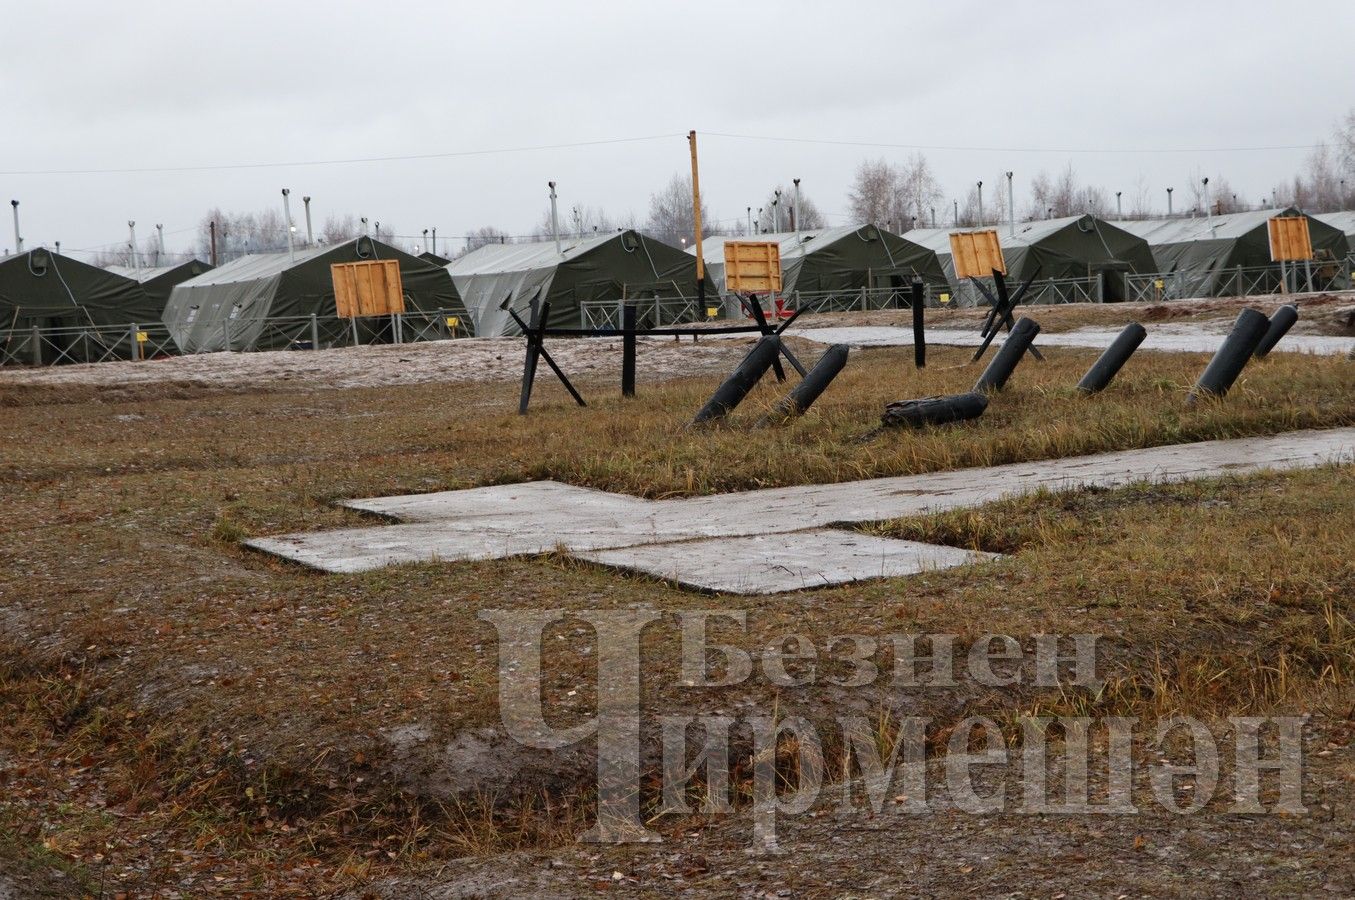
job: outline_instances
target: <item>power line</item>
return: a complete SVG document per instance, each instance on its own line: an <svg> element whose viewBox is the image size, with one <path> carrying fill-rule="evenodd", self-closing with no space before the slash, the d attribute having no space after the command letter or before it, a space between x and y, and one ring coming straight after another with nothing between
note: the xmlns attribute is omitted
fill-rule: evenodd
<svg viewBox="0 0 1355 900"><path fill-rule="evenodd" d="M664 134L639 137L620 138L558 144L420 154L283 162L270 162L184 166L82 169L22 170L0 171L0 175L13 176L88 175L119 174L178 173L209 171L323 166L379 162L412 161L578 148L614 144L643 142L686 136L677 134Z"/></svg>
<svg viewBox="0 0 1355 900"><path fill-rule="evenodd" d="M961 146L909 144L751 135L714 132L704 132L701 136L743 140L897 149L954 152L1068 153L1073 154L1152 154L1193 153L1256 152L1316 149L1327 145L1323 143L1298 145L1285 145L1237 147L1191 148L1073 148L1039 147Z"/></svg>

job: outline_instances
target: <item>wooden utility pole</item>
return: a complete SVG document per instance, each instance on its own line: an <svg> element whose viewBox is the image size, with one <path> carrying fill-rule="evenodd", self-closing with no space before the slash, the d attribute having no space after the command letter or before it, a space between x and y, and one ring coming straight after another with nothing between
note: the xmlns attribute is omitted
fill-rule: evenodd
<svg viewBox="0 0 1355 900"><path fill-rule="evenodd" d="M216 222L213 220L209 222L210 244L210 263L214 268L217 264Z"/></svg>
<svg viewBox="0 0 1355 900"><path fill-rule="evenodd" d="M695 130L691 130L688 135L691 159L694 214L695 245L698 300L700 307L704 308L705 302L704 262L702 240L702 227L697 154L697 139Z"/></svg>

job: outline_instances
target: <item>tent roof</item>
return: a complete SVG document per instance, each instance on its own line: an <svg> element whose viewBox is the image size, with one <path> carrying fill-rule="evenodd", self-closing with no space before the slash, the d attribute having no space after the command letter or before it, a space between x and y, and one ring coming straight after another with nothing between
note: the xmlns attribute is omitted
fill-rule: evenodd
<svg viewBox="0 0 1355 900"><path fill-rule="evenodd" d="M349 241L344 244L319 246L297 250L294 255L285 251L274 253L247 254L182 283L186 286L196 287L252 281L273 276L346 245ZM388 246L379 241L371 241L379 249Z"/></svg>
<svg viewBox="0 0 1355 900"><path fill-rule="evenodd" d="M1231 240L1244 236L1259 227L1263 228L1269 219L1283 215L1302 215L1299 211L1291 207L1283 209L1263 209L1205 217L1201 216L1169 219L1127 220L1114 223L1125 230L1144 238L1151 246L1207 240Z"/></svg>
<svg viewBox="0 0 1355 900"><path fill-rule="evenodd" d="M1340 230L1349 237L1355 237L1355 211L1348 210L1317 215L1313 217Z"/></svg>
<svg viewBox="0 0 1355 900"><path fill-rule="evenodd" d="M134 267L117 265L103 267L108 271L121 276L137 280L144 284L166 275L170 275L180 269L194 265L207 266L207 264L195 258L179 263L165 266L153 267L142 266L139 270Z"/></svg>
<svg viewBox="0 0 1355 900"><path fill-rule="evenodd" d="M724 264L724 243L734 241L775 242L779 244L779 253L783 263L790 258L803 256L856 234L862 229L870 226L859 224L812 230L763 234L752 236L728 236L716 235L703 238L703 258L707 264ZM695 254L695 247L688 247L686 252ZM912 241L908 235L903 235L903 240ZM887 233L880 229L881 234Z"/></svg>
<svg viewBox="0 0 1355 900"><path fill-rule="evenodd" d="M554 240L539 242L495 244L486 244L451 262L446 268L453 276L463 276L527 271L553 267L582 255L630 232L612 232L583 238L561 238L559 254Z"/></svg>

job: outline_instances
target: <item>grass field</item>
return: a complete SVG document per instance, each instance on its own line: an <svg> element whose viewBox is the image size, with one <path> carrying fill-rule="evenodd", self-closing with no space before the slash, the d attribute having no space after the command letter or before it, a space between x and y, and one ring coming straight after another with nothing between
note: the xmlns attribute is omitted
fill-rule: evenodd
<svg viewBox="0 0 1355 900"><path fill-rule="evenodd" d="M965 390L978 374L962 351L934 348L926 372L914 371L908 351L862 351L805 420L780 430L747 427L779 394L763 386L725 428L703 432L681 427L717 383L715 372L641 388L639 399L621 400L611 379L583 378L587 411L543 381L530 417L515 416L516 386L506 383L238 393L145 385L104 403L97 394L0 389L7 427L0 436L0 623L2 630L0 769L7 786L0 856L59 886L186 884L180 891L334 891L384 874L433 872L452 857L568 843L587 813L587 758L534 756L496 739L495 631L475 616L480 609L654 607L666 617L645 633L646 709L680 711L672 614L717 602L652 581L550 557L469 564L408 566L353 576L323 576L242 549L241 538L368 521L332 505L334 500L548 478L656 498L920 472L1355 423L1355 378L1347 360L1279 354L1250 367L1226 401L1186 408L1183 397L1207 359L1195 354L1138 354L1106 394L1084 399L1071 388L1096 354L1051 348L1047 364L1027 361L977 424L869 438L887 401ZM748 611L747 648L796 629L817 638L850 632L1071 633L1115 635L1104 648L1107 689L1097 696L1035 690L943 693L924 702L940 725L977 710L1007 722L1023 712L1073 710L1145 716L1305 710L1340 747L1352 710L1355 644L1355 536L1350 527L1355 475L1347 465L1282 476L1028 498L965 512L868 526L879 533L1004 552L1006 559L980 567L774 597L718 598L718 606ZM565 628L552 636L545 699L561 723L595 708L587 635ZM788 692L758 681L710 698L728 707L770 703L814 717L832 717L844 698L819 688ZM877 712L888 698L865 693L851 701ZM447 777L448 747L465 766Z"/></svg>

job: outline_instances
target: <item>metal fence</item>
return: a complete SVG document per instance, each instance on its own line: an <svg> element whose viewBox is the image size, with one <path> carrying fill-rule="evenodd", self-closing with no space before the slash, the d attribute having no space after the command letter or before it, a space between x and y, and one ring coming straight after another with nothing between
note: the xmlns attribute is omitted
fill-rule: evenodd
<svg viewBox="0 0 1355 900"><path fill-rule="evenodd" d="M670 325L694 323L708 318L710 309L718 310L721 304L719 298L712 298L704 309L698 298L670 297L613 301L586 301L579 304L582 327L596 329L600 331L615 331L622 327L621 319L623 306L632 304L637 310L637 328L655 328Z"/></svg>
<svg viewBox="0 0 1355 900"><path fill-rule="evenodd" d="M96 325L12 328L0 332L0 365L29 365L38 366L77 363L92 363L113 360L141 360L177 352L167 329L160 322L150 325Z"/></svg>
<svg viewBox="0 0 1355 900"><path fill-rule="evenodd" d="M469 335L468 323L458 314L440 310L428 312L414 311L376 319L345 319L317 315L267 318L250 322L226 320L209 346L247 352L264 349L312 350L373 344L399 344L451 339ZM1210 296L1252 296L1262 294L1319 292L1351 289L1355 272L1355 253L1343 260L1226 269L1203 273L1124 274L1125 301L1147 303ZM61 326L57 327L20 326L0 331L0 365L37 366L117 360L144 360L180 353L165 325L151 324ZM693 296L586 302L580 305L581 327L606 332L620 330L623 302L637 306L637 326L651 328L694 323L720 317L741 318L745 315L736 296L712 296L703 303ZM908 286L819 292L796 292L759 300L770 319L783 318L794 312L820 313L908 308L912 295ZM1085 278L1049 279L1033 283L1022 302L1029 304L1101 302L1105 295L1100 275ZM924 302L933 309L984 306L987 301L972 282L954 286L926 284Z"/></svg>
<svg viewBox="0 0 1355 900"><path fill-rule="evenodd" d="M1350 289L1355 268L1355 255L1339 261L1309 261L1253 267L1234 267L1201 272L1196 271L1126 275L1127 301L1132 302L1155 302L1206 297L1252 296L1285 293L1311 293Z"/></svg>

